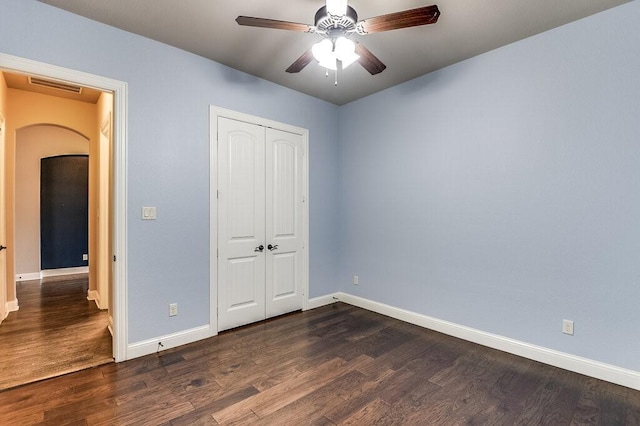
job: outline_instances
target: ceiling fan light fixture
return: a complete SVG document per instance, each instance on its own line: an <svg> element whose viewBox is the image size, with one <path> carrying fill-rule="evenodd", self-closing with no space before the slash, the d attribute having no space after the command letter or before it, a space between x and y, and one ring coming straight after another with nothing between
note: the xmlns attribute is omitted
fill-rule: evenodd
<svg viewBox="0 0 640 426"><path fill-rule="evenodd" d="M334 46L331 40L326 38L321 41L317 43L312 46L312 53L314 57L319 63L322 67L333 70L337 69L336 56L334 50Z"/></svg>
<svg viewBox="0 0 640 426"><path fill-rule="evenodd" d="M328 14L335 16L342 16L346 15L347 9L347 0L326 0L326 9Z"/></svg>
<svg viewBox="0 0 640 426"><path fill-rule="evenodd" d="M327 58L320 62L319 63L320 66L329 70L337 70L337 62L335 58Z"/></svg>
<svg viewBox="0 0 640 426"><path fill-rule="evenodd" d="M341 60L343 69L347 68L348 66L352 64L360 58L360 56L354 53L351 54L346 56L343 56Z"/></svg>
<svg viewBox="0 0 640 426"><path fill-rule="evenodd" d="M328 38L326 38L312 46L312 54L322 67L333 70L337 70L337 60L341 61L343 70L361 57L355 53L355 43L350 39L341 36L336 39L335 42Z"/></svg>
<svg viewBox="0 0 640 426"><path fill-rule="evenodd" d="M343 36L341 36L336 39L335 44L335 50L336 56L340 57L351 54L355 52L355 43L351 40Z"/></svg>
<svg viewBox="0 0 640 426"><path fill-rule="evenodd" d="M363 35L437 23L440 13L437 5L419 7L378 16L359 21L356 10L347 4L347 0L325 0L326 4L318 9L314 18L315 25L310 25L293 22L247 16L238 16L236 20L239 25L256 27L277 29L310 33L314 33L324 39L308 49L285 70L289 73L298 73L308 65L315 58L322 67L334 70L347 67L357 60L362 67L372 75L378 74L386 69L386 65L364 46L358 42L354 42L347 37L354 34Z"/></svg>
<svg viewBox="0 0 640 426"><path fill-rule="evenodd" d="M331 40L327 39L323 39L321 42L315 43L312 47L312 53L315 59L319 62L321 62L332 55L333 47Z"/></svg>
<svg viewBox="0 0 640 426"><path fill-rule="evenodd" d="M342 61L342 67L345 68L352 64L354 62L359 59L359 55L355 54L355 43L351 40L342 36L338 37L335 43L335 54L338 60Z"/></svg>

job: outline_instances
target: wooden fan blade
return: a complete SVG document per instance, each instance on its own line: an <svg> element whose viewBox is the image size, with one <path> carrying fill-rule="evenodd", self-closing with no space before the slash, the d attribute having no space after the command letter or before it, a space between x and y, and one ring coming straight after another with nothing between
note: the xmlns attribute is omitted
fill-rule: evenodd
<svg viewBox="0 0 640 426"><path fill-rule="evenodd" d="M365 47L359 42L355 42L355 53L361 57L357 60L370 74L374 75L380 73L386 69L386 65L383 63Z"/></svg>
<svg viewBox="0 0 640 426"><path fill-rule="evenodd" d="M304 32L309 32L313 31L313 27L306 24L262 18L243 16L238 16L236 20L239 25L286 30Z"/></svg>
<svg viewBox="0 0 640 426"><path fill-rule="evenodd" d="M366 19L358 23L358 29L360 34L364 34L375 33L397 29L430 24L437 22L440 12L437 5L433 5L424 7L388 14Z"/></svg>
<svg viewBox="0 0 640 426"><path fill-rule="evenodd" d="M292 64L286 69L286 72L291 73L298 73L308 65L313 59L312 49L309 49L304 53Z"/></svg>

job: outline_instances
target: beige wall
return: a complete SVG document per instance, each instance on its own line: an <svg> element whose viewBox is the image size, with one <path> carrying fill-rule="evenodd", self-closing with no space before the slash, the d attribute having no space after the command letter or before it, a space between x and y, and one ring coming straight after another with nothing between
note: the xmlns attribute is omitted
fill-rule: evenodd
<svg viewBox="0 0 640 426"><path fill-rule="evenodd" d="M6 117L5 110L6 112L6 94L7 88L6 83L3 75L0 71L0 114L1 114Z"/></svg>
<svg viewBox="0 0 640 426"><path fill-rule="evenodd" d="M112 165L113 97L112 93L102 93L96 105L97 111L97 138L99 145L97 160L98 188L97 246L96 277L98 296L98 305L103 309L108 308L111 319L112 307L112 256L113 252L111 232L113 224L112 202Z"/></svg>
<svg viewBox="0 0 640 426"><path fill-rule="evenodd" d="M0 243L6 246L5 229L4 189L5 176L4 171L5 171L4 154L5 139L4 134L7 133L3 130L0 134L0 200L2 200L0 203ZM6 286L5 280L7 276L0 276L0 322L4 319L8 310L6 294L5 290ZM6 116L6 95L7 89L3 74L0 72L0 114L4 119ZM6 270L6 249L1 256L0 254L0 273Z"/></svg>
<svg viewBox="0 0 640 426"><path fill-rule="evenodd" d="M36 125L20 129L16 131L15 208L15 274L19 279L21 275L40 273L40 159L48 157L69 154L89 154L89 142L87 138L69 129L57 126L47 125Z"/></svg>
<svg viewBox="0 0 640 426"><path fill-rule="evenodd" d="M91 156L97 153L96 129L98 129L96 105L13 89L8 89L6 99L6 133L6 187L7 245L9 249L7 253L7 301L15 301L15 252L10 248L15 247L15 235L13 226L15 222L14 210L15 206L15 171L16 145L15 134L18 129L37 124L49 124L72 129L85 136L89 139L90 168L89 175L89 263L90 271L94 270L92 256L96 251L95 227L97 180L95 176L95 169L91 170ZM90 275L90 289L95 287L95 276Z"/></svg>

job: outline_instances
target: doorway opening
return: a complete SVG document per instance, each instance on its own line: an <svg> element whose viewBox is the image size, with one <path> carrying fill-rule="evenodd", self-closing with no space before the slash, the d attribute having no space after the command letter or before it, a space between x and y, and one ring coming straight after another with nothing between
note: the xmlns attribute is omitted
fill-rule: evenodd
<svg viewBox="0 0 640 426"><path fill-rule="evenodd" d="M0 302L4 302L10 320L11 311L20 311L21 302L16 296L16 284L37 280L41 296L50 296L63 288L74 289L76 299L79 288L84 296L80 303L88 304L108 319L108 329L101 330L103 343L107 339L111 359L119 362L127 359L126 313L126 247L125 243L126 177L125 123L126 111L126 83L6 55L0 53L0 84L4 84L4 110L0 112L5 119L4 134L7 145L0 175L5 176L5 196L1 196L2 211L6 212L16 200L15 183L16 144L20 143L18 132L42 125L49 125L61 130L71 130L86 136L91 142L89 172L90 176L89 241L87 253L81 253L82 258L89 267L86 272L75 268L55 268L51 271L42 269L39 263L37 269L17 264L20 233L16 231L16 218L9 213L4 229L0 229L0 239L5 246L13 245L0 254L0 265L4 267L0 273L6 284L0 283ZM79 87L81 91L98 93L102 105L93 107L95 111L90 131L69 123L69 117L78 114L74 109L50 111L50 119L39 117L25 118L28 114L19 114L20 105L14 103L18 91L23 98L33 100L33 96L45 96L50 102L54 98L78 104L85 101L71 101L68 94L61 95L59 88L45 87L39 93L14 87L15 82L6 83L7 75L19 77L23 79L59 83L63 89ZM36 114L45 114L42 102L30 103ZM78 154L75 152L63 152L63 154ZM57 90L55 94L45 90Z"/></svg>

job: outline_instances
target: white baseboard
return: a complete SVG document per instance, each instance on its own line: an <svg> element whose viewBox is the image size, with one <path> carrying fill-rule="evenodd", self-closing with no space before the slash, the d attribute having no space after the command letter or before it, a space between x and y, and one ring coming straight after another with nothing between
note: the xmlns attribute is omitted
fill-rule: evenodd
<svg viewBox="0 0 640 426"><path fill-rule="evenodd" d="M39 272L35 272L31 273L26 273L16 274L16 282L26 281L33 280L40 280L41 278L41 273Z"/></svg>
<svg viewBox="0 0 640 426"><path fill-rule="evenodd" d="M410 323L468 341L557 367L567 370L638 390L640 390L640 372L619 367L523 342L420 314L345 293L335 293L334 296L343 302Z"/></svg>
<svg viewBox="0 0 640 426"><path fill-rule="evenodd" d="M14 299L14 300L6 302L5 309L7 313L10 312L14 312L19 310L18 300L16 299Z"/></svg>
<svg viewBox="0 0 640 426"><path fill-rule="evenodd" d="M40 278L69 275L81 274L85 274L89 273L89 269L88 265L83 267L63 268L58 269L54 269L44 270L40 271Z"/></svg>
<svg viewBox="0 0 640 426"><path fill-rule="evenodd" d="M33 280L39 280L43 278L49 277L70 275L81 274L85 274L89 273L89 267L85 266L86 267L81 267L67 268L44 270L37 272L16 274L16 282L26 281Z"/></svg>
<svg viewBox="0 0 640 426"><path fill-rule="evenodd" d="M211 337L218 333L211 333L210 325L205 325L180 332L159 337L127 345L127 360L155 353L164 350L191 343ZM160 341L163 347L158 346Z"/></svg>
<svg viewBox="0 0 640 426"><path fill-rule="evenodd" d="M302 310L308 310L313 309L334 303L337 301L336 297L341 293L334 293L327 295L318 297L307 300L306 307Z"/></svg>

